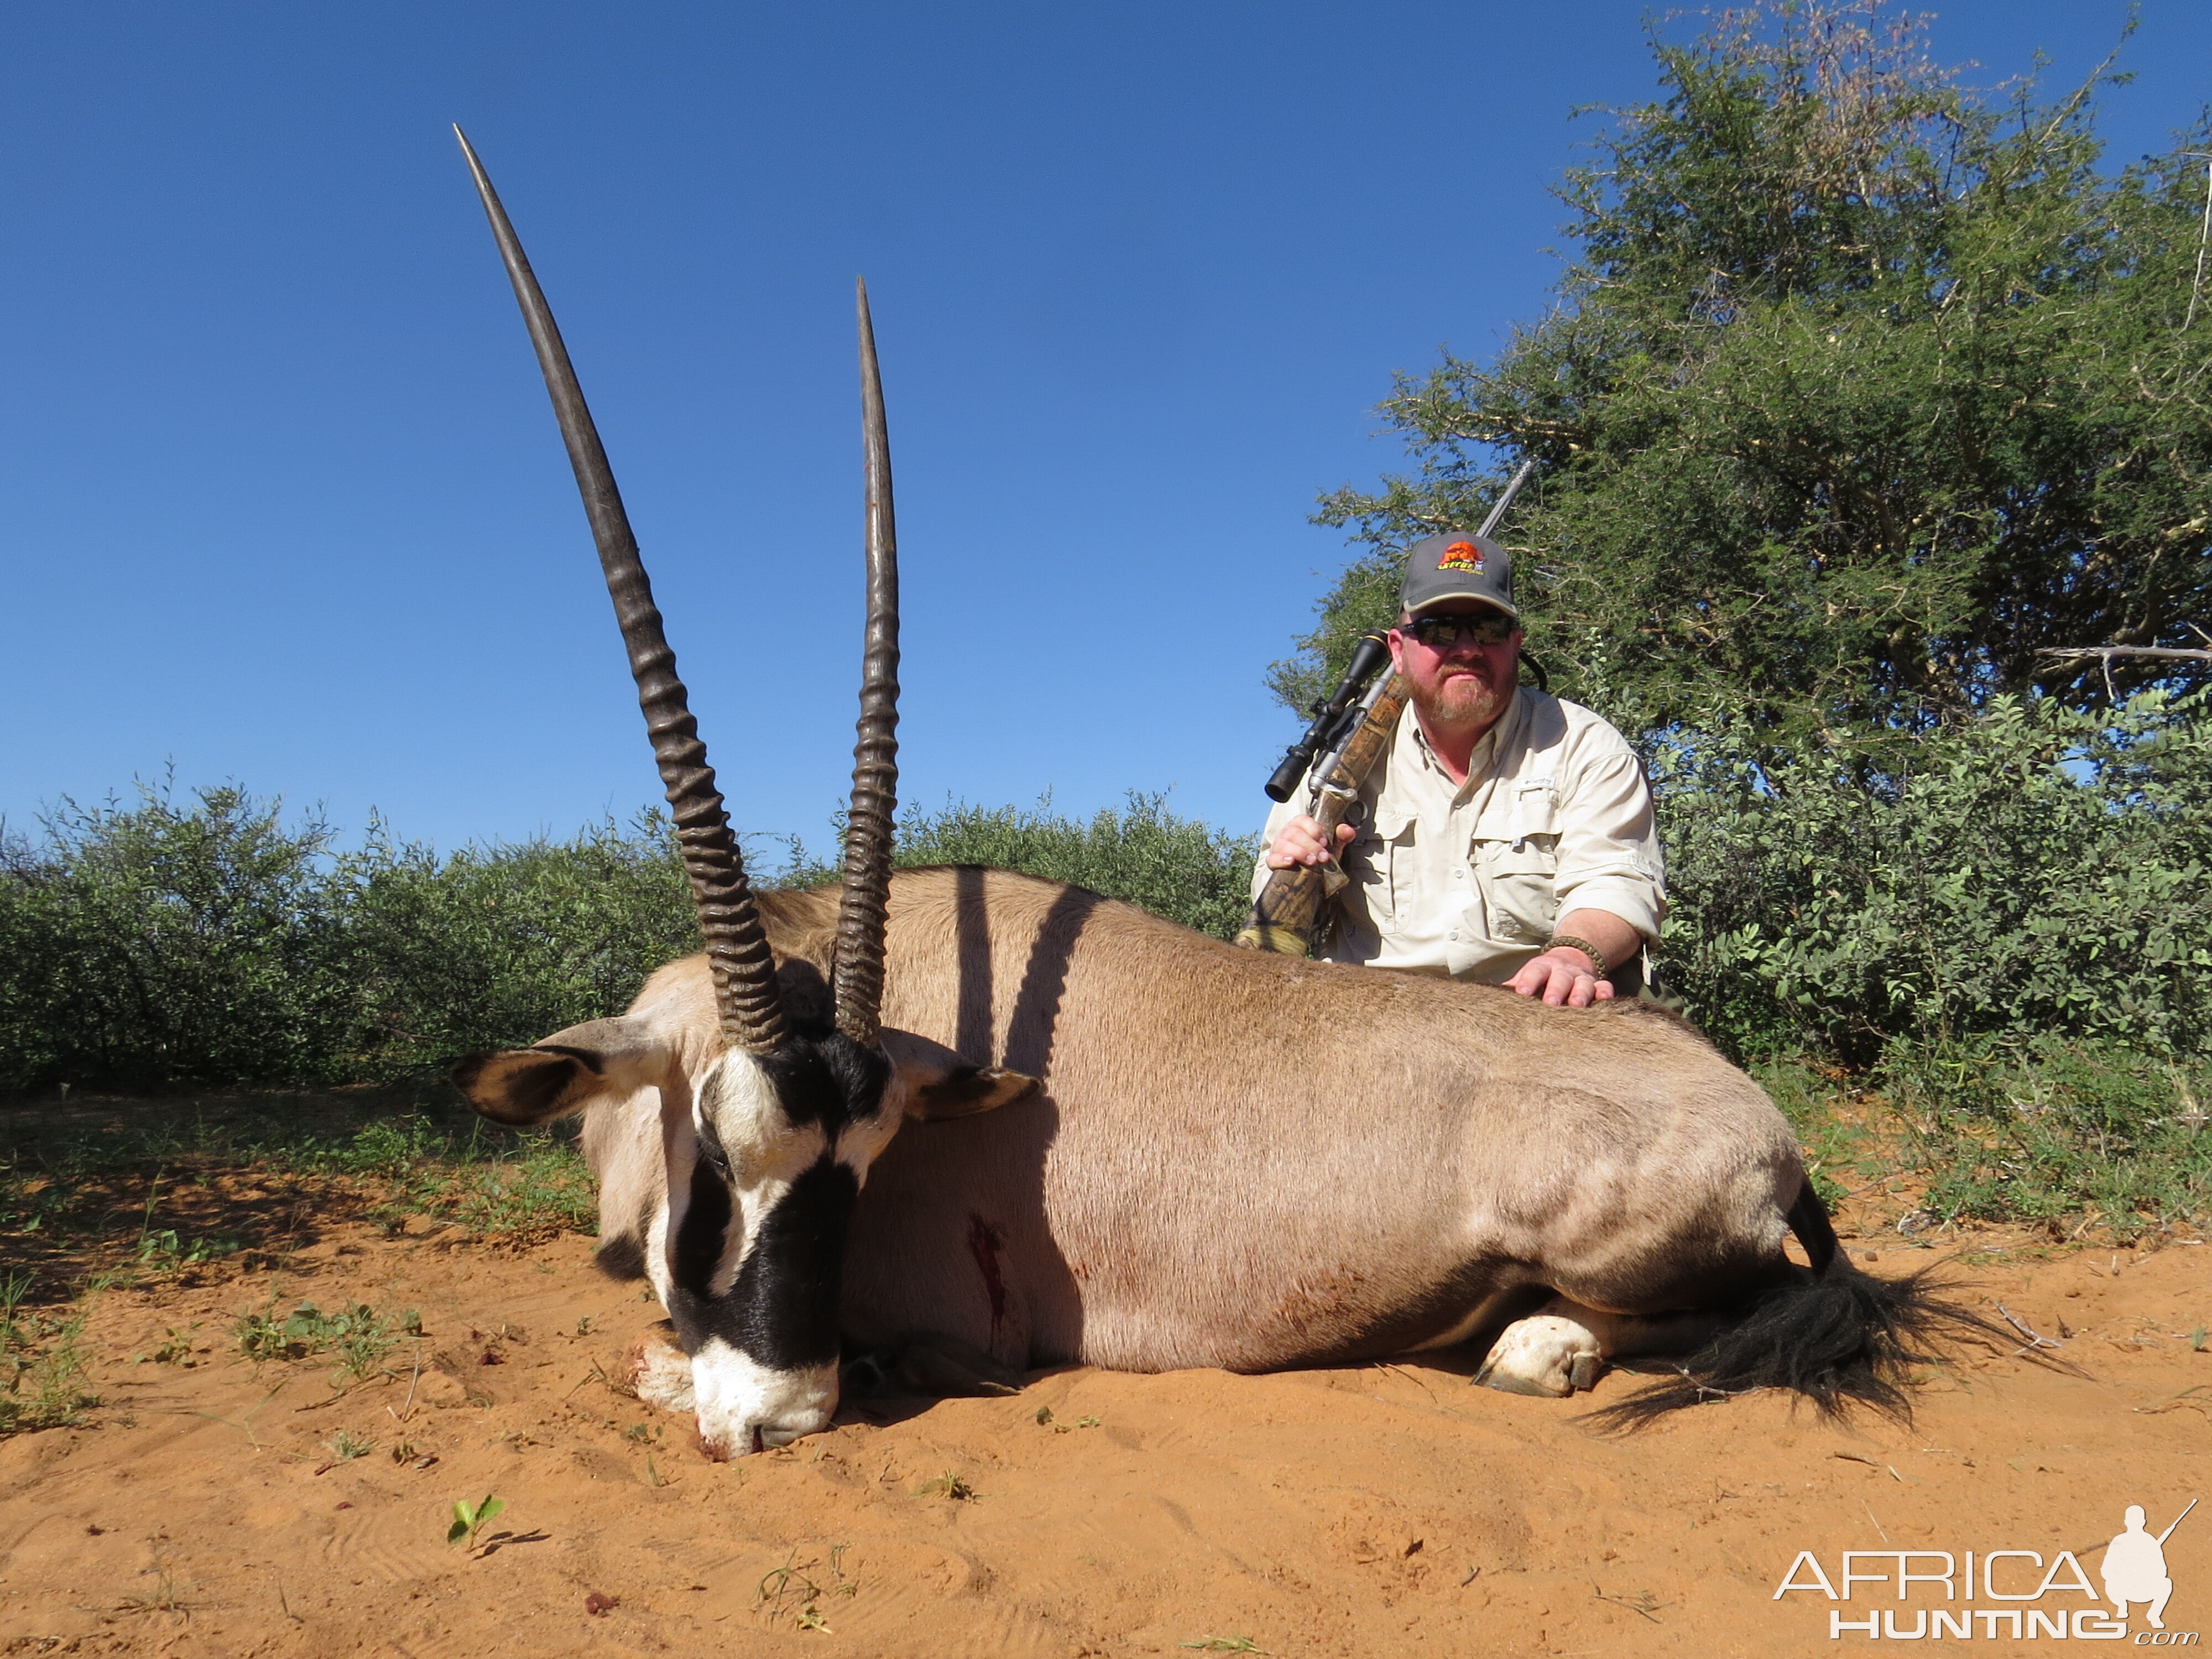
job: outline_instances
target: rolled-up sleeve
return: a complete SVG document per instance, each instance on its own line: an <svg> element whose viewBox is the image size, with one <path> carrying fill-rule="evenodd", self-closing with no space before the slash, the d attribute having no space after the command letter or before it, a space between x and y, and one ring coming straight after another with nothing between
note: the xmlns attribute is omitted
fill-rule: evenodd
<svg viewBox="0 0 2212 1659"><path fill-rule="evenodd" d="M1596 728L1588 759L1575 769L1559 802L1559 873L1554 882L1562 915L1571 909L1598 909L1619 917L1651 942L1659 941L1659 924L1666 916L1666 864L1659 853L1659 823L1652 812L1652 793L1636 751L1608 728Z"/></svg>
<svg viewBox="0 0 2212 1659"><path fill-rule="evenodd" d="M1627 922L1649 941L1656 944L1666 908L1663 868L1651 793L1640 758L1609 728L1594 724L1580 747L1589 750L1562 781L1555 886L1560 915L1579 908L1603 910Z"/></svg>

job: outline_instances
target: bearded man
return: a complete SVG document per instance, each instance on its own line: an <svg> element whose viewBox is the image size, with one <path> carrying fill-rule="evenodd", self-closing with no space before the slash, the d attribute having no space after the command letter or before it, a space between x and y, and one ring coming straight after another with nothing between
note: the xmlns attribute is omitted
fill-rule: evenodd
<svg viewBox="0 0 2212 1659"><path fill-rule="evenodd" d="M1399 623L1388 635L1393 662L1413 688L1392 744L1363 784L1358 807L1336 831L1346 884L1330 902L1318 955L1330 960L1504 983L1522 994L1578 1007L1642 988L1644 952L1656 941L1666 901L1650 790L1640 759L1615 729L1586 708L1518 684L1522 632L1507 550L1485 537L1452 532L1425 538L1409 550ZM1325 862L1330 853L1317 822L1286 802L1269 817L1253 889L1255 899L1272 870Z"/></svg>

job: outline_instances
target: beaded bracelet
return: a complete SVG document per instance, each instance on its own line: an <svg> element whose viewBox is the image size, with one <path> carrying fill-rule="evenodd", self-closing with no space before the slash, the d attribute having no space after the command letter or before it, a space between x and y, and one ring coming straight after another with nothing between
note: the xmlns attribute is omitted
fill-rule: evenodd
<svg viewBox="0 0 2212 1659"><path fill-rule="evenodd" d="M1580 951L1588 955L1595 965L1594 971L1597 977L1602 978L1607 970L1605 955L1595 946L1585 939L1571 935L1554 935L1550 941L1547 949L1563 945Z"/></svg>

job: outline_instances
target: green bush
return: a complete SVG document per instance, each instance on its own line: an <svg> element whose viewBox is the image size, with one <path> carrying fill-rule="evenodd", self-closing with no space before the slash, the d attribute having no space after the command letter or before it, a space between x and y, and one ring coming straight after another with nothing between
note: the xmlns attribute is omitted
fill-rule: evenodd
<svg viewBox="0 0 2212 1659"><path fill-rule="evenodd" d="M664 818L648 813L629 833L605 822L569 840L464 848L442 859L424 847L393 842L378 832L352 864L349 922L338 956L356 994L350 1011L353 1027L339 1067L350 1078L375 1081L442 1069L457 1054L532 1042L556 1030L621 1010L658 966L700 947L691 898Z"/></svg>
<svg viewBox="0 0 2212 1659"><path fill-rule="evenodd" d="M901 823L894 859L902 866L967 864L1006 868L1090 889L1219 938L1232 939L1243 926L1249 906L1249 882L1258 842L1166 811L1164 797L1131 793L1125 811L1102 810L1086 823L1054 814L1046 802L1033 811L951 805L936 813L910 810Z"/></svg>
<svg viewBox="0 0 2212 1659"><path fill-rule="evenodd" d="M44 822L41 845L13 837L0 844L0 1089L20 1090L66 1080L130 1088L331 1079L334 1032L347 1022L347 988L328 968L346 916L346 883L335 878L327 826L312 816L293 830L282 824L279 808L230 787L200 790L192 805L179 807L167 787L144 787L137 807L64 805Z"/></svg>
<svg viewBox="0 0 2212 1659"><path fill-rule="evenodd" d="M228 787L202 790L181 805L167 787L144 788L136 806L64 807L44 823L41 840L0 840L0 1093L63 1085L141 1091L198 1086L325 1086L433 1075L466 1052L519 1044L624 1006L655 968L699 946L692 905L665 817L647 812L626 829L602 823L569 839L467 848L445 856L373 827L362 849L339 853L319 817L287 827L278 805ZM1079 822L1048 811L957 806L905 817L900 863L989 862L1077 883L1222 935L1241 924L1252 844L1166 812L1160 799L1133 796L1127 809ZM834 878L836 871L793 860L785 882Z"/></svg>
<svg viewBox="0 0 2212 1659"><path fill-rule="evenodd" d="M2203 1109L2212 1068L2212 696L2148 693L2104 715L2000 696L1978 718L1929 731L1778 744L1772 731L1672 731L1654 766L1672 896L1662 976L1698 1023L1769 1084L1831 1183L1863 1181L1905 1157L1936 1215L2065 1220L2093 1210L2121 1233L2201 1209L2212 1170ZM319 820L287 828L275 806L227 788L56 816L43 843L10 842L0 868L0 1088L337 1084L431 1074L465 1050L519 1042L623 1006L654 966L696 945L695 922L663 819L441 857L374 830L361 851L335 854ZM1077 883L1221 936L1241 924L1254 845L1138 797L1085 821L1035 808L908 810L901 824L901 864L984 863ZM476 1138L416 1116L380 1121L289 1162L390 1182L382 1213L433 1213L483 1232L585 1224L591 1191L573 1145L532 1139L487 1162ZM1840 1078L1881 1118L1836 1111ZM787 883L835 878L834 869L793 863Z"/></svg>
<svg viewBox="0 0 2212 1659"><path fill-rule="evenodd" d="M1809 742L1755 765L1729 733L1679 735L1656 769L1673 907L1666 928L1668 979L1701 1024L1741 1056L1812 1050L1864 1068L1894 1049L1992 1042L2014 1046L2049 1036L2160 1057L2208 1053L2212 987L2212 697L2146 693L2107 715L2000 697L1977 720L1913 736L1870 736L1826 747ZM1770 735L1753 752L1776 755Z"/></svg>
<svg viewBox="0 0 2212 1659"><path fill-rule="evenodd" d="M42 838L0 841L0 1092L67 1085L127 1090L361 1083L434 1072L463 1051L532 1042L550 1030L621 1007L655 966L697 945L691 905L662 817L647 813L627 831L601 823L569 840L466 848L444 858L373 830L362 850L339 854L319 817L287 828L278 804L229 787L200 790L184 805L165 787L143 787L137 806L64 807L42 823Z"/></svg>
<svg viewBox="0 0 2212 1659"><path fill-rule="evenodd" d="M2047 1033L1941 1044L1900 1044L1891 1048L1882 1068L1889 1101L1905 1131L1912 1162L1927 1185L1922 1206L1941 1218L2062 1222L2089 1210L2121 1237L2133 1237L2165 1218L2201 1216L2212 1188L2212 1137L2203 1134L2212 1068L2204 1060L2152 1055L2117 1044Z"/></svg>

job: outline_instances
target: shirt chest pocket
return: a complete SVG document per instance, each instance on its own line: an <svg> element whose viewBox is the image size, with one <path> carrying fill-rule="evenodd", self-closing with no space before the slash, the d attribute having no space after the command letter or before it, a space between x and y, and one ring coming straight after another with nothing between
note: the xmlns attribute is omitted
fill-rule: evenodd
<svg viewBox="0 0 2212 1659"><path fill-rule="evenodd" d="M1410 907L1413 897L1417 824L1411 814L1382 814L1365 825L1343 855L1343 865L1374 923L1389 927Z"/></svg>
<svg viewBox="0 0 2212 1659"><path fill-rule="evenodd" d="M1474 825L1469 858L1484 892L1492 937L1522 945L1540 945L1553 936L1559 915L1557 887L1559 827L1557 806L1549 790L1537 787L1499 801Z"/></svg>

